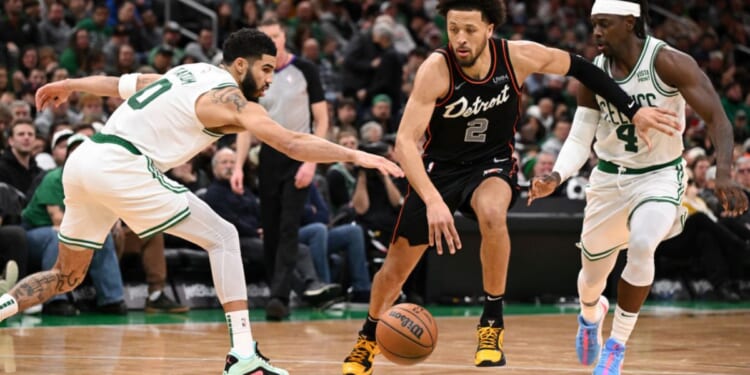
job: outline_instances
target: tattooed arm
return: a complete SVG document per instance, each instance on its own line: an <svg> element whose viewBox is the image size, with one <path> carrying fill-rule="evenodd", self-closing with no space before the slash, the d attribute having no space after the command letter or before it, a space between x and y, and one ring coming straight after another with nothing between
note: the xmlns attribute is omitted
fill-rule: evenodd
<svg viewBox="0 0 750 375"><path fill-rule="evenodd" d="M322 162L349 161L365 167L376 168L385 173L397 176L403 176L402 171L393 163L383 158L342 147L319 137L309 134L290 131L272 120L264 108L256 103L247 101L240 90L234 86L210 91L199 98L196 104L196 113L201 122L208 128L219 129L223 132L231 132L235 133L247 131L255 135L258 139L292 158L303 161Z"/></svg>

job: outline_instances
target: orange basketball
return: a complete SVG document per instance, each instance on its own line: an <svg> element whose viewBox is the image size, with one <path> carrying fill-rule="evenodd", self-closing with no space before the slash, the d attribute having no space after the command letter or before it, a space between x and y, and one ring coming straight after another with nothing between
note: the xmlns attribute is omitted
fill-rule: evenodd
<svg viewBox="0 0 750 375"><path fill-rule="evenodd" d="M394 306L382 314L376 328L376 341L383 355L392 362L402 365L413 365L426 359L433 351L437 343L437 326L434 319L427 309L419 305L408 303L403 303Z"/></svg>

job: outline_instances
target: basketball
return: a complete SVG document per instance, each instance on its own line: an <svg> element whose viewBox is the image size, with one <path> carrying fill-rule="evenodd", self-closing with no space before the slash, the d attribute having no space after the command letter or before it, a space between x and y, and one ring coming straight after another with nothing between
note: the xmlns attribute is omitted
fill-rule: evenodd
<svg viewBox="0 0 750 375"><path fill-rule="evenodd" d="M433 351L437 343L437 326L434 319L427 309L419 305L408 303L402 303L394 306L381 315L376 331L376 341L383 355L391 362L402 365L412 365L424 361Z"/></svg>

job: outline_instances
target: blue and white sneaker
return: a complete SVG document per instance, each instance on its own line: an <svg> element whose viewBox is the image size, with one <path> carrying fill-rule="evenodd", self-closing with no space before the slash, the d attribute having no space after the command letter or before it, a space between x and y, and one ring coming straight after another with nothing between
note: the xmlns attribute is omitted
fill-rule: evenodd
<svg viewBox="0 0 750 375"><path fill-rule="evenodd" d="M248 358L243 358L235 353L230 351L226 358L225 368L223 374L226 375L289 375L287 371L270 365L268 358L264 357L258 350L256 341L255 346L255 353Z"/></svg>
<svg viewBox="0 0 750 375"><path fill-rule="evenodd" d="M578 318L579 327L576 337L576 351L579 362L585 365L592 365L598 356L601 350L601 345L603 340L602 335L602 330L603 322L609 310L609 302L604 296L600 296L598 304L602 311L601 316L598 322L592 323L587 323L579 313Z"/></svg>
<svg viewBox="0 0 750 375"><path fill-rule="evenodd" d="M606 342L600 356L599 361L594 370L593 375L620 375L624 359L625 349L625 345L620 343L613 338L609 338Z"/></svg>

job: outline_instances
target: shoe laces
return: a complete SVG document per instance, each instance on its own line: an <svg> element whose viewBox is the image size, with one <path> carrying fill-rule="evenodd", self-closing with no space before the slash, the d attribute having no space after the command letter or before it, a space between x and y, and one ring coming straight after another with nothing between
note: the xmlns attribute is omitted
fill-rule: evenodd
<svg viewBox="0 0 750 375"><path fill-rule="evenodd" d="M376 343L367 339L364 335L360 335L356 344L349 356L346 358L345 362L352 362L361 363L368 362L371 360L369 358L375 350Z"/></svg>
<svg viewBox="0 0 750 375"><path fill-rule="evenodd" d="M493 350L498 350L499 348L498 344L499 334L502 328L488 327L480 327L478 332L479 336L479 341L478 350L488 349Z"/></svg>

